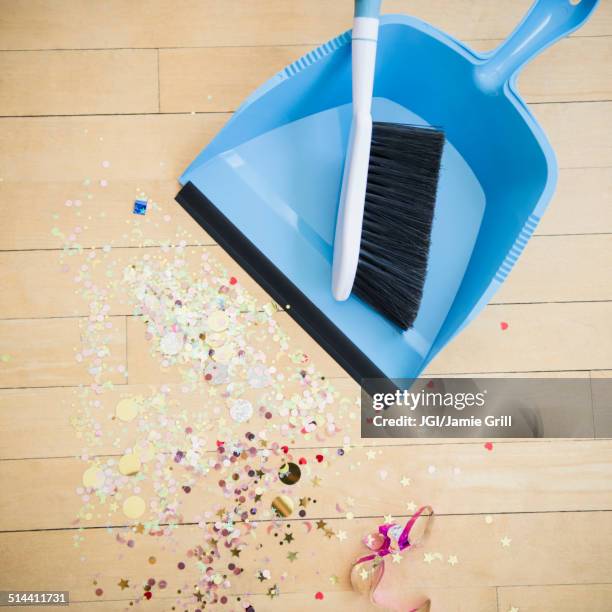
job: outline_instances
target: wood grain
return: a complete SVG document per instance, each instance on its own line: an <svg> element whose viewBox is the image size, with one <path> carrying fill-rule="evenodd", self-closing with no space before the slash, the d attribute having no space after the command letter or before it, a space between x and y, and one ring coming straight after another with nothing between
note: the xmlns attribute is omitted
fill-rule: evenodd
<svg viewBox="0 0 612 612"><path fill-rule="evenodd" d="M115 50L111 51L64 51L28 52L0 52L0 116L57 115L133 113L158 112L157 63L157 54L155 50Z"/></svg>
<svg viewBox="0 0 612 612"><path fill-rule="evenodd" d="M61 318L57 319L17 319L0 321L0 354L7 356L0 364L0 388L19 387L75 386L81 384L91 384L93 380L88 370L88 359L78 363L75 356L85 348L82 342L81 325L88 324L84 319L74 318ZM118 385L125 382L123 375L116 370L118 365L126 366L125 343L125 319L121 317L112 320L112 327L100 332L110 350L110 356L105 356L105 361L113 370L109 372L109 379Z"/></svg>
<svg viewBox="0 0 612 612"><path fill-rule="evenodd" d="M443 350L426 369L429 374L492 372L608 369L607 363L612 364L612 348L609 343L601 342L601 338L609 337L609 322L612 315L612 306L609 302L584 303L517 305L492 305L485 309L469 327ZM501 329L501 322L506 322L510 326L505 331Z"/></svg>
<svg viewBox="0 0 612 612"><path fill-rule="evenodd" d="M591 584L585 585L526 586L522 587L503 587L498 589L499 597L499 611L503 612L513 607L529 612L534 612L542 610L555 610L555 612L607 612L610 608L610 603L612 599L612 584Z"/></svg>
<svg viewBox="0 0 612 612"><path fill-rule="evenodd" d="M612 540L608 513L594 512L536 514L510 514L495 516L491 524L486 524L483 516L438 516L430 536L423 547L405 555L405 562L398 565L389 564L389 581L395 588L413 590L417 584L431 592L439 588L474 588L531 585L536 581L543 585L605 583L612 558ZM0 560L4 569L0 579L0 588L7 589L18 581L21 589L34 589L46 584L71 591L72 597L78 600L94 598L90 562L95 558L97 567L104 568L104 574L98 577L105 598L125 597L118 586L118 579L128 577L132 585L143 585L149 577L164 578L173 590L194 583L198 570L190 563L181 574L176 565L179 560L187 561L183 553L201 541L201 531L194 525L177 528L172 553L159 555L154 569L147 562L148 557L159 553L157 538L134 534L135 546L130 549L115 542L114 537L103 530L88 530L78 548L73 545L74 530L0 534ZM347 568L362 550L360 539L376 527L378 519L326 520L332 531L344 530L348 538L342 542L315 532L307 536L300 522L293 526L301 554L281 588L286 591L313 593L324 588L326 593L348 590L348 574L338 568ZM257 536L271 558L271 566L282 566L286 560L286 548L279 546L272 533L267 535L265 525ZM257 593L263 591L254 572L244 572L239 588ZM443 553L445 561L428 564L423 562L423 551ZM247 548L239 560L243 566L256 562ZM459 563L453 567L446 563L446 555L460 554ZM512 540L510 548L504 548L499 541L506 536ZM334 585L327 579L336 574L340 580Z"/></svg>
<svg viewBox="0 0 612 612"><path fill-rule="evenodd" d="M316 495L317 503L309 508L309 520L331 517L341 518L350 510L357 517L377 516L383 507L386 514L397 516L407 513L406 503L431 504L439 514L498 514L506 512L541 512L591 510L612 510L612 493L607 485L612 475L612 446L598 441L549 441L546 445L519 442L496 445L494 452L487 451L480 440L467 444L431 444L425 453L421 445L381 448L372 455L363 448L352 449L343 459L338 459L335 448L302 449L292 459L305 458L309 465L318 465L314 455L322 453L326 459L322 468L303 467L303 478L287 492L296 500L304 496ZM3 530L59 529L73 526L82 504L75 491L81 484L82 475L92 463L66 457L62 458L28 459L0 462L0 484L7 490L12 482L20 482L20 487L0 501L0 512ZM213 474L192 486L192 493L181 495L181 522L196 522L201 512L201 501L204 497L210 507L227 503ZM119 509L109 512L109 503L95 504L90 519L79 522L82 527L131 524L121 511L121 499L117 498ZM368 496L359 496L353 506L347 507L345 500L353 495L356 478L371 484ZM155 499L150 475L139 484L143 499ZM284 485L277 483L264 496L264 509ZM313 489L310 474L321 475L321 489ZM175 477L180 482L189 475L175 467ZM118 447L114 452L114 469L123 449ZM405 476L412 482L406 487L399 485ZM155 468L152 462L141 471L149 472ZM144 514L143 522L155 518ZM121 424L111 424L118 432ZM336 508L337 504L344 507L342 513ZM542 462L542 453L546 453L546 463ZM101 457L104 466L109 457Z"/></svg>
<svg viewBox="0 0 612 612"><path fill-rule="evenodd" d="M223 0L183 0L178 4L168 4L162 0L111 0L103 5L67 0L2 0L2 27L3 34L2 49L48 49L135 48L299 44L314 44L322 42L351 27L352 4L322 0L293 0L291 4L279 3L275 0L233 0L230 4ZM496 39L505 37L520 20L530 6L529 0L518 0L501 4L495 0L459 0L452 3L432 3L427 0L385 0L382 12L408 13L431 23L462 39L485 38ZM612 13L607 3L603 2L592 20L574 36L598 36L612 34Z"/></svg>

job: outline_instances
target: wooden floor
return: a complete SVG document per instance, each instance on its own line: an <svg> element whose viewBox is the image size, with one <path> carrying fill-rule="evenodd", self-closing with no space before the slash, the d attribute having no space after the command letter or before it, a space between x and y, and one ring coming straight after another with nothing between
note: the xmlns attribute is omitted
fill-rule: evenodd
<svg viewBox="0 0 612 612"><path fill-rule="evenodd" d="M90 193L89 213L82 213L84 250L114 246L108 257L117 271L148 249L154 257L163 252L157 243L177 240L177 227L186 228L187 247L195 258L206 250L237 275L245 276L173 202L178 175L255 86L306 51L349 27L352 3L328 0L0 0L0 589L70 589L73 607L82 610L174 609L176 594L155 598L130 607L134 594L115 585L124 573L143 585L152 572L143 559L156 555L162 559L165 543L150 537L139 546L137 556L124 558L103 517L90 519L85 529L75 522L82 501L76 493L83 473L82 449L86 444L74 434L74 395L92 383L91 372L77 359L91 305L76 293L74 273L62 273L61 233L71 209L64 202L76 194ZM360 538L380 522L380 516L407 516L412 503L431 503L438 514L429 549L445 556L431 568L419 554L402 566L396 589L408 589L422 584L433 599L432 612L610 612L612 609L612 441L497 442L491 452L481 442L398 444L356 442L351 463L332 468L318 490L318 506L309 516L327 520L336 533L346 532L348 545L320 537L315 562L305 562L298 577L274 600L266 596L267 584L255 580L256 566L247 568L246 586L256 611L370 610L368 603L352 594L346 577ZM586 378L612 375L612 2L603 0L592 21L528 65L519 86L558 153L559 187L549 210L503 289L477 320L430 365L430 374L545 372L546 374ZM385 12L408 12L437 25L482 50L494 48L526 11L530 0L386 0ZM109 339L115 366L127 368L128 378L117 368L109 404L163 382L178 383L172 368L163 371L153 362L142 323L123 300L111 300ZM345 373L281 312L278 317L293 350L304 349L345 398L356 400L359 391ZM142 191L161 205L172 221L146 225L146 235L136 236L130 202ZM205 500L187 508L174 545L187 550L197 526L193 523ZM335 454L335 446L313 441L300 451L308 459L321 452ZM352 517L337 513L338 499L358 499ZM174 562L155 567L170 583L179 572ZM120 456L124 449L111 445L97 449L101 456ZM314 559L311 540L303 540L302 557ZM275 558L279 575L296 569ZM413 483L404 489L398 482L405 474ZM104 595L96 595L94 581L104 584ZM455 554L459 562L453 566L445 560Z"/></svg>

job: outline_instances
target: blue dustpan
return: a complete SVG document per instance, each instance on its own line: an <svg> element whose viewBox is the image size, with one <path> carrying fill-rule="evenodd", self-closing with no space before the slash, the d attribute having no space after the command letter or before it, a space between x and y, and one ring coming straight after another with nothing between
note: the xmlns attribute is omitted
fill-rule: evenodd
<svg viewBox="0 0 612 612"><path fill-rule="evenodd" d="M337 303L331 295L332 246L342 173L351 116L351 52L349 31L311 52L269 80L249 98L179 179L183 187L176 199L281 305L291 305L288 311L358 382L365 378L413 378L483 308L507 276L535 228L554 191L557 175L555 156L543 132L515 89L516 76L521 67L541 50L585 23L599 0L538 0L508 40L490 55L477 54L461 42L417 19L394 14L381 18L373 107L373 120L440 126L447 134L434 222L429 267L421 306L413 328L404 333L355 296Z"/></svg>

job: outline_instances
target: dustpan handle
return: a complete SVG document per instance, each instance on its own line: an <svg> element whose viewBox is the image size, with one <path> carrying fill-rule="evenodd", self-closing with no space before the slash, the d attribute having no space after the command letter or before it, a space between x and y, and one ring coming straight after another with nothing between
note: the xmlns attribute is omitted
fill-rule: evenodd
<svg viewBox="0 0 612 612"><path fill-rule="evenodd" d="M476 78L484 89L494 92L498 90L514 77L525 64L553 43L568 35L586 22L598 4L600 0L536 0L523 20L500 47L496 48L492 56L476 67Z"/></svg>

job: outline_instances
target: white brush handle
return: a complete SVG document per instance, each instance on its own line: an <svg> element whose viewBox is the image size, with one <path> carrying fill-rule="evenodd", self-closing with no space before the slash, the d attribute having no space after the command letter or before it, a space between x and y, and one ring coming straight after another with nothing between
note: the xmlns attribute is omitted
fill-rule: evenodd
<svg viewBox="0 0 612 612"><path fill-rule="evenodd" d="M377 10L375 16L360 16L358 11L354 21L352 40L352 79L353 113L336 226L334 246L332 276L332 292L335 299L341 301L346 300L350 295L355 279L359 256L372 133L372 117L371 112L379 20Z"/></svg>

